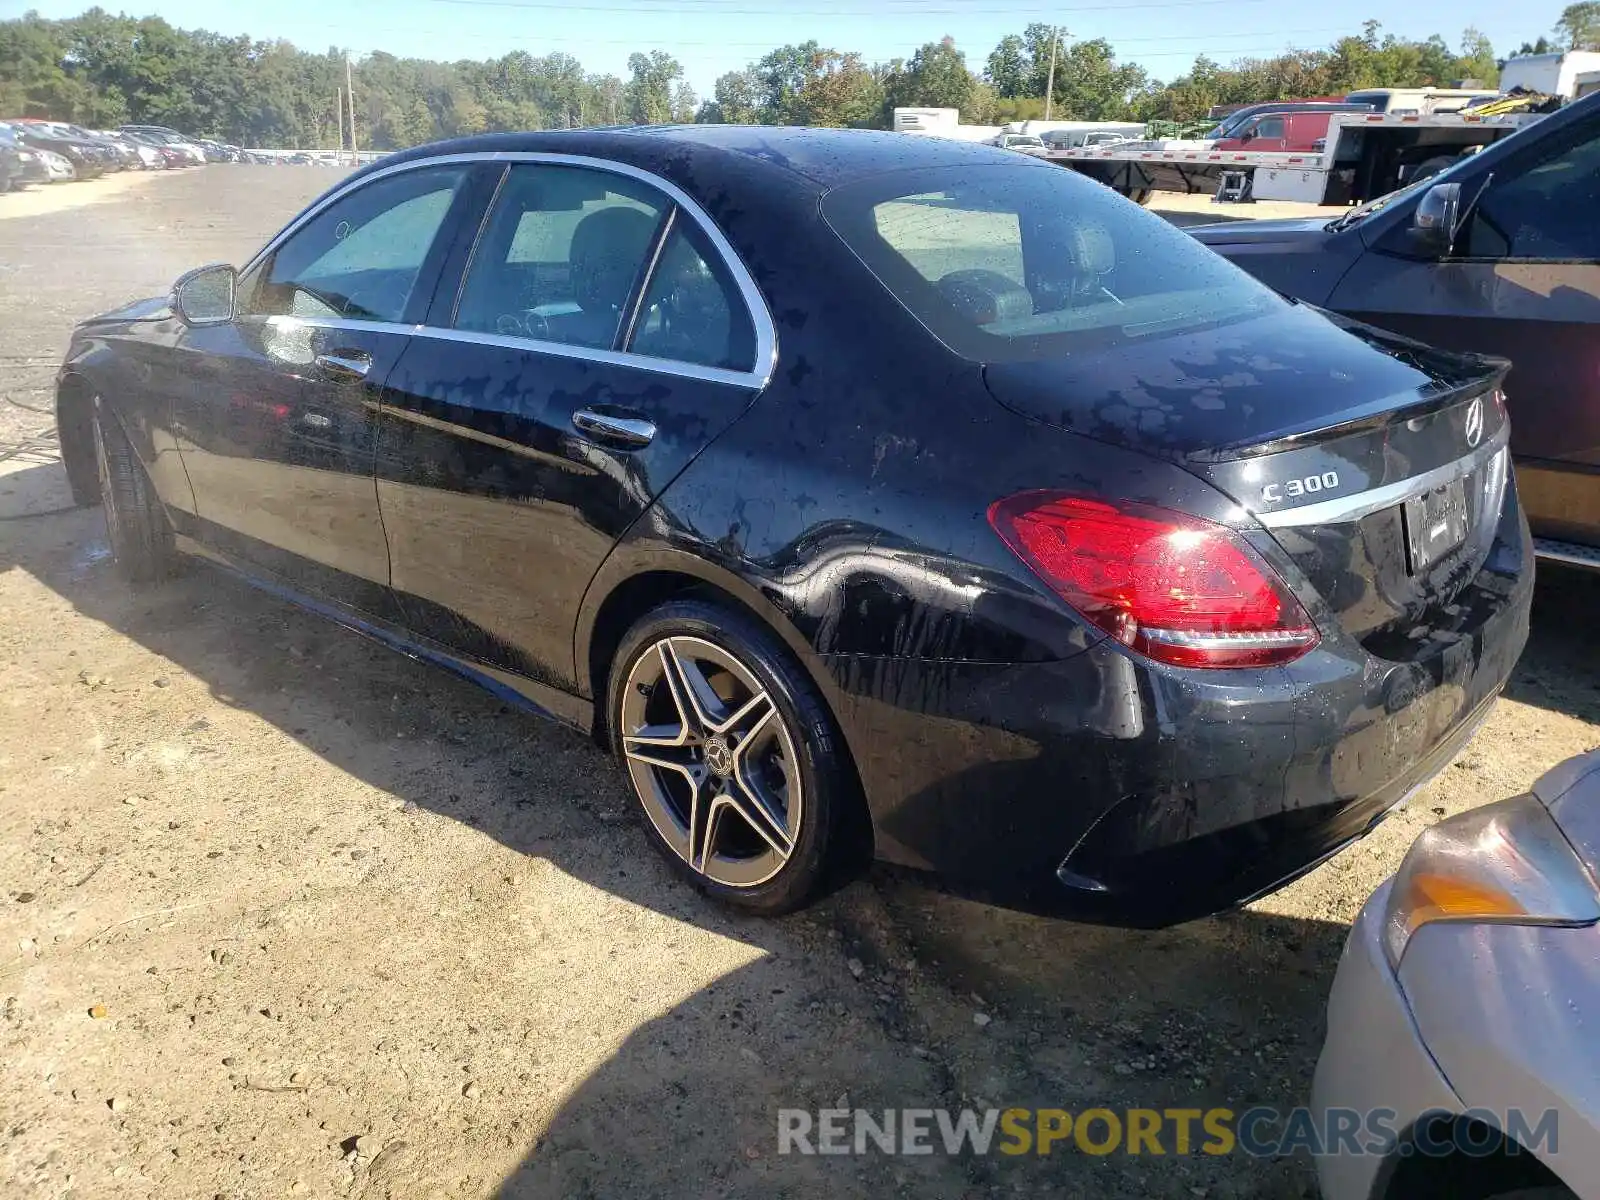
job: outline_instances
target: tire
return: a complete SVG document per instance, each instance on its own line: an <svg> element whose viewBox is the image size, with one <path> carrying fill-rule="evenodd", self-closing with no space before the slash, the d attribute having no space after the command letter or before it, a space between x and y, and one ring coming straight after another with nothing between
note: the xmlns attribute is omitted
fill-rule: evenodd
<svg viewBox="0 0 1600 1200"><path fill-rule="evenodd" d="M1431 177L1446 169L1457 161L1456 156L1437 156L1420 162L1407 178L1407 183L1414 183Z"/></svg>
<svg viewBox="0 0 1600 1200"><path fill-rule="evenodd" d="M649 837L681 876L702 892L743 911L770 916L795 911L814 899L844 864L845 818L858 803L853 774L840 738L814 685L775 637L752 618L707 600L671 601L645 615L622 639L606 690L609 742L626 770Z"/></svg>
<svg viewBox="0 0 1600 1200"><path fill-rule="evenodd" d="M1127 193L1127 197L1142 207L1148 206L1153 196L1154 189L1146 188L1134 189Z"/></svg>
<svg viewBox="0 0 1600 1200"><path fill-rule="evenodd" d="M120 424L109 413L99 411L94 422L95 446L108 539L118 570L131 582L155 582L172 573L176 560L172 527L147 475Z"/></svg>

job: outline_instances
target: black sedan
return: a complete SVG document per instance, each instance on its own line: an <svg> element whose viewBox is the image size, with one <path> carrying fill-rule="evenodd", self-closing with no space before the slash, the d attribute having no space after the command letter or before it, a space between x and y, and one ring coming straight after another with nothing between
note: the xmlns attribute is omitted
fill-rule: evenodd
<svg viewBox="0 0 1600 1200"><path fill-rule="evenodd" d="M79 179L97 178L113 167L114 155L109 148L93 142L60 134L39 122L19 121L10 124L18 139L31 150L52 152L65 158L72 163Z"/></svg>
<svg viewBox="0 0 1600 1200"><path fill-rule="evenodd" d="M907 135L789 129L694 127L485 136L394 154L334 185L243 266L193 271L172 292L84 322L59 373L59 425L76 494L103 498L115 559L134 579L156 579L188 551L587 732L618 753L658 847L705 891L757 912L791 910L871 854L1009 903L1110 922L1165 923L1220 909L1276 886L1360 835L1457 752L1500 691L1525 641L1531 586L1528 533L1507 468L1502 361L1439 352L1286 302L1178 231L1094 183L1018 154Z"/></svg>

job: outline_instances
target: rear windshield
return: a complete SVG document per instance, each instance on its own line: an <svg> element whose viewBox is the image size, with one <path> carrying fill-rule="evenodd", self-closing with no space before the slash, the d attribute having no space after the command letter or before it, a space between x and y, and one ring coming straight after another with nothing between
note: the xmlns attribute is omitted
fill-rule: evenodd
<svg viewBox="0 0 1600 1200"><path fill-rule="evenodd" d="M822 207L827 221L897 299L949 348L977 362L1051 357L1258 317L1285 304L1275 294L1179 230L1097 183L1060 167L995 164L892 172L839 187L827 195Z"/></svg>

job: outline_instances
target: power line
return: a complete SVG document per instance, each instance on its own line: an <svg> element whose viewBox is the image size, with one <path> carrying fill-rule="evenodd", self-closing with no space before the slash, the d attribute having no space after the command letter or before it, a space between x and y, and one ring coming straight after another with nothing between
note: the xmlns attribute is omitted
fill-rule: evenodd
<svg viewBox="0 0 1600 1200"><path fill-rule="evenodd" d="M916 4L899 10L885 7L889 0L882 0L870 10L829 9L803 10L784 8L723 8L724 3L741 3L749 0L661 0L667 7L640 7L636 5L607 5L562 3L558 0L425 0L425 2L462 6L600 13L680 13L697 10L714 15L802 16L881 18L886 15L1050 15L1075 12L1105 13L1104 5L1077 7L926 8ZM1182 9L1227 5L1274 3L1278 0L1157 0L1150 2L1116 5L1116 12L1156 9Z"/></svg>
<svg viewBox="0 0 1600 1200"><path fill-rule="evenodd" d="M639 37L624 39L512 34L502 32L488 33L469 33L453 30L345 25L327 25L324 29L372 34L467 38L500 42L514 41L590 45L641 45ZM778 43L770 39L742 42L722 39L700 40L673 39L674 46L713 46L747 48L777 48ZM1116 50L1126 45L1180 41L1193 44L1194 35L1168 35L1154 38L1086 38L1078 40L1105 40ZM1315 30L1289 30L1280 32L1283 37L1318 35L1343 32L1343 27ZM1233 48L1205 47L1193 50L1187 47L1178 53L1204 54L1211 48L1227 53L1240 53ZM1241 33L1210 35L1215 38L1259 38L1259 30ZM835 45L823 47L848 53Z"/></svg>

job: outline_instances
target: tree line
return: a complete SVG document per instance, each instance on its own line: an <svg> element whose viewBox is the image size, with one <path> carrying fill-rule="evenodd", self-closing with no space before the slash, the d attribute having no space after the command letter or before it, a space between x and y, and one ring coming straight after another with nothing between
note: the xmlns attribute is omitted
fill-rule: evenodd
<svg viewBox="0 0 1600 1200"><path fill-rule="evenodd" d="M1487 37L1469 27L1454 47L1437 35L1420 41L1396 37L1370 21L1326 48L1237 60L1226 67L1202 55L1180 77L1161 83L1136 63L1121 61L1107 39L1074 40L1068 31L1037 22L1004 38L977 64L948 37L922 45L907 58L869 64L862 55L813 41L783 46L716 80L712 96L701 104L673 56L659 48L630 55L627 77L589 72L570 54L515 51L495 59L446 62L371 53L355 66L355 119L363 148L394 149L446 137L496 130L701 121L887 128L895 106L956 107L967 124L992 124L1041 116L1053 52L1052 115L1063 120L1199 120L1215 105L1341 94L1364 87L1446 85L1467 79L1492 87L1500 65ZM336 47L318 54L282 41L177 29L160 17L134 18L95 8L75 18L48 21L34 12L0 23L0 116L41 116L100 128L130 122L161 124L239 144L266 147L331 147L338 141L338 91L345 82L345 54ZM1600 0L1566 7L1552 35L1522 44L1517 53L1600 48Z"/></svg>

